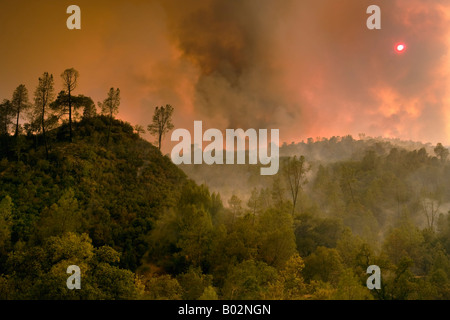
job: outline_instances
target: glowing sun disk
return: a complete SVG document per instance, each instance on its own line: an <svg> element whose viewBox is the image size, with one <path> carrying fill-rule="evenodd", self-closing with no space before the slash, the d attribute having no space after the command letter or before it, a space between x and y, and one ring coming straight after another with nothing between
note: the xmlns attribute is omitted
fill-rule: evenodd
<svg viewBox="0 0 450 320"><path fill-rule="evenodd" d="M395 49L397 53L401 53L405 51L406 47L406 45L402 43L400 43L396 45L395 48Z"/></svg>

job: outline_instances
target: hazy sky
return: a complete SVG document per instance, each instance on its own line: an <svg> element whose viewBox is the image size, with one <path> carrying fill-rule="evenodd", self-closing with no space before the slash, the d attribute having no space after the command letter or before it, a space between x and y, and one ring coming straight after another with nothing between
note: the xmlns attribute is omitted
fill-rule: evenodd
<svg viewBox="0 0 450 320"><path fill-rule="evenodd" d="M11 98L13 90L22 82L33 93L39 77L45 70L55 75L57 92L62 88L59 76L64 69L74 67L80 72L79 87L74 92L91 96L95 102L102 101L110 87L120 87L122 97L119 118L147 127L156 106L170 104L175 108L174 124L176 128L192 128L194 120L203 120L205 127L226 128L279 128L281 140L288 142L314 137L365 133L372 136L384 136L450 144L450 55L450 1L446 0L213 0L138 0L108 1L0 0L0 99ZM66 29L66 8L73 3L81 7L83 29L74 31ZM373 3L382 8L382 30L369 31L366 27L366 9ZM408 50L399 56L393 48L397 42L404 42Z"/></svg>

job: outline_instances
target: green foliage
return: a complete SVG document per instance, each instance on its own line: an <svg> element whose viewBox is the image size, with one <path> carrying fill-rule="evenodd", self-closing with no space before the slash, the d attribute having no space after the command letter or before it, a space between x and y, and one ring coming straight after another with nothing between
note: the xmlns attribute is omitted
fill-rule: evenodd
<svg viewBox="0 0 450 320"><path fill-rule="evenodd" d="M371 294L368 290L364 283L362 283L358 277L354 275L353 271L350 269L345 269L339 277L339 281L337 285L337 289L333 295L333 299L342 300L372 300L373 298Z"/></svg>
<svg viewBox="0 0 450 320"><path fill-rule="evenodd" d="M11 234L11 228L13 224L12 217L12 200L9 196L5 196L0 202L0 249L6 248L10 240Z"/></svg>
<svg viewBox="0 0 450 320"><path fill-rule="evenodd" d="M169 275L165 274L160 276L155 275L151 275L144 277L142 281L145 286L145 293L143 297L144 299L155 300L180 300L182 295L183 290L177 280L173 278Z"/></svg>
<svg viewBox="0 0 450 320"><path fill-rule="evenodd" d="M305 259L305 267L303 273L305 279L309 280L313 280L332 283L333 285L337 281L340 275L343 270L342 260L337 250L324 247L318 247L312 254Z"/></svg>
<svg viewBox="0 0 450 320"><path fill-rule="evenodd" d="M79 209L78 202L75 196L73 189L67 189L62 195L56 204L54 204L47 210L44 209L41 215L41 220L38 224L39 229L38 234L42 240L50 236L59 235L69 232L75 232L79 231L82 223L82 217Z"/></svg>
<svg viewBox="0 0 450 320"><path fill-rule="evenodd" d="M394 264L398 264L407 257L412 263L415 262L419 265L424 257L423 245L425 240L422 234L418 228L414 226L408 221L397 228L393 229L388 235L384 244L384 248L387 255Z"/></svg>
<svg viewBox="0 0 450 320"><path fill-rule="evenodd" d="M205 256L208 252L208 248L210 247L211 239L212 223L210 215L205 211L201 209L198 209L194 206L187 206L181 210L178 222L179 230L179 238L176 244L177 248L180 250L178 254L182 257L184 257L186 261L194 266L201 266L206 257Z"/></svg>
<svg viewBox="0 0 450 320"><path fill-rule="evenodd" d="M218 300L218 296L216 291L213 286L209 286L207 287L206 287L203 293L199 298L198 300Z"/></svg>
<svg viewBox="0 0 450 320"><path fill-rule="evenodd" d="M8 281L15 283L12 298L19 299L132 299L138 297L138 290L135 284L134 274L130 270L125 270L104 261L105 250L100 250L96 252L87 234L78 235L70 232L62 235L47 238L41 246L28 247L23 243L17 243L15 249L10 255L7 262L7 266L12 273ZM81 270L81 282L82 290L67 290L66 281L68 277L66 270L71 265L78 265ZM118 253L109 247L109 254L117 257Z"/></svg>
<svg viewBox="0 0 450 320"><path fill-rule="evenodd" d="M276 280L277 276L276 269L267 265L266 263L252 260L247 260L231 268L223 288L223 299L242 300L254 300L263 299L268 292L268 284Z"/></svg>
<svg viewBox="0 0 450 320"><path fill-rule="evenodd" d="M190 267L187 272L179 275L177 279L183 289L182 299L187 300L196 300L201 298L201 297L205 298L209 296L217 296L214 289L211 285L212 277L207 275L202 274L201 269L197 268Z"/></svg>
<svg viewBox="0 0 450 320"><path fill-rule="evenodd" d="M279 277L273 282L269 283L269 292L265 296L266 299L291 300L301 300L305 299L307 292L307 287L302 274L303 269L305 265L303 260L297 253L288 260L284 266L279 272Z"/></svg>
<svg viewBox="0 0 450 320"><path fill-rule="evenodd" d="M279 267L283 265L295 252L296 247L292 216L285 212L272 209L262 214L259 220L258 227L258 231L260 235L259 239L259 247L258 249L261 260L272 266Z"/></svg>
<svg viewBox="0 0 450 320"><path fill-rule="evenodd" d="M294 231L297 248L298 251L301 256L307 256L314 252L318 246L322 246L330 248L336 247L338 241L342 234L343 226L341 220L334 218L320 218L311 214L305 213L306 214L299 215L294 222Z"/></svg>

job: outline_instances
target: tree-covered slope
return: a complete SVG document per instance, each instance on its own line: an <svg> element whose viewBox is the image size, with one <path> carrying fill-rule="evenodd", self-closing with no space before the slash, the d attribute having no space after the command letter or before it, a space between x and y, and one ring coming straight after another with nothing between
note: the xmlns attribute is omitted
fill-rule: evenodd
<svg viewBox="0 0 450 320"><path fill-rule="evenodd" d="M31 235L36 237L34 228L39 228L39 235L46 236L55 233L57 228L65 228L69 231L75 227L70 225L60 226L58 221L48 217L53 215L56 209L55 205L65 211L65 206L76 206L79 216L73 219L78 224L77 228L88 230L95 246L108 245L121 248L127 257L121 261L124 267L133 269L146 248L141 248L137 235L144 234L150 229L155 218L164 208L172 206L175 202L181 185L187 181L184 173L171 163L170 159L164 156L152 145L137 136L130 125L116 120L112 128L113 140L106 147L101 140L103 130L106 130L106 118L98 117L77 123L78 137L74 143L56 142L52 145L49 160L45 159L41 149L22 150L21 161L3 159L0 163L0 198L10 196L14 204L13 242L20 240L28 240ZM66 127L60 127L54 135L65 131Z"/></svg>
<svg viewBox="0 0 450 320"><path fill-rule="evenodd" d="M176 203L183 185L188 181L184 173L173 164L168 157L162 156L158 149L138 136L130 125L114 119L111 129L111 140L107 144L104 139L109 122L106 117L98 116L75 123L74 131L76 135L72 144L66 140L67 126L63 125L50 132L49 158L47 159L39 136L4 136L2 142L2 159L0 163L0 201L11 209L9 215L4 217L3 226L5 236L0 246L0 274L11 274L11 253L17 252L17 246L27 247L26 251L44 247L51 237L63 236L71 233L80 235L85 234L94 248L109 246L122 256L117 266L135 271L148 247L144 238L162 212Z"/></svg>

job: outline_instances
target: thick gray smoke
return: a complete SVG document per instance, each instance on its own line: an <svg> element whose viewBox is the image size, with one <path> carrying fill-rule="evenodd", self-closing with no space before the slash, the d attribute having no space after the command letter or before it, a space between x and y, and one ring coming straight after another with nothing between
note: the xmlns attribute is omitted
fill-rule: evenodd
<svg viewBox="0 0 450 320"><path fill-rule="evenodd" d="M169 1L165 6L172 36L183 57L195 65L199 73L195 88L195 110L211 119L222 120L223 126L240 127L279 127L283 129L282 137L295 139L301 137L338 135L364 133L422 140L446 140L445 112L447 72L441 72L449 63L444 59L448 50L448 5L443 1L377 1L382 10L382 30L370 31L366 28L366 8L375 1L330 0L314 1L218 1L195 1L195 6L186 1ZM400 41L407 43L407 51L400 56L394 52L394 45Z"/></svg>
<svg viewBox="0 0 450 320"><path fill-rule="evenodd" d="M188 0L76 1L82 11L82 30L71 32L65 26L67 5L49 0L16 2L8 1L0 4L0 30L9 30L1 35L2 45L9 50L0 51L0 98L8 98L18 84L23 83L33 92L39 76L46 70L57 77L65 68L74 67L80 72L78 92L93 97L94 101L102 100L111 86L120 87L122 95L119 117L134 124L138 123L146 127L156 106L171 104L175 107L174 123L176 127L191 128L194 120L203 120L205 127L225 128L279 128L281 141L291 142L313 137L364 133L373 136L385 136L449 144L450 122L449 58L448 53L450 17L450 2L446 0L281 0ZM367 6L378 3L382 11L382 30L371 31L366 28ZM394 45L400 41L406 43L407 51L401 55L395 54ZM170 147L167 136L163 146Z"/></svg>

